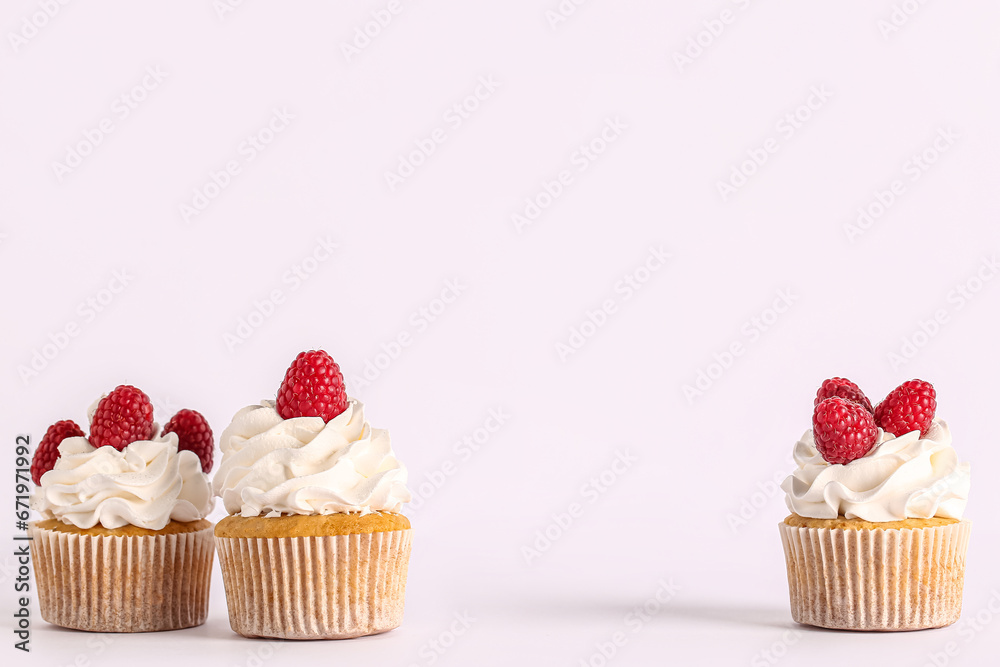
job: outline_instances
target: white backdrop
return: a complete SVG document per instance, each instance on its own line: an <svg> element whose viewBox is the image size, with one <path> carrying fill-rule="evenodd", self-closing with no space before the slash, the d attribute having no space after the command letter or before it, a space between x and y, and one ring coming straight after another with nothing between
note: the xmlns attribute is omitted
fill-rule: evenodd
<svg viewBox="0 0 1000 667"><path fill-rule="evenodd" d="M12 653L26 664L174 664L182 655L246 667L337 660L375 665L552 664L843 664L974 665L1000 650L1000 577L996 573L996 441L997 213L1000 7L991 2L919 3L915 0L840 3L573 1L282 2L207 0L165 3L7 0L0 15L0 265L5 291L2 423L9 467L17 433L40 437L55 419L83 420L90 401L120 383L134 383L153 397L161 423L182 406L204 412L218 435L238 408L274 394L290 361L303 349L323 347L339 361L374 425L388 428L420 501L409 513L416 530L404 626L384 636L339 643L272 644L241 639L229 630L221 579L215 576L210 621L199 629L145 636L94 636L53 628L34 615L31 656ZM911 376L933 381L961 458L973 464L972 537L962 625L894 636L823 632L792 624L777 524L786 514L776 483L790 470L792 445L807 427L817 383L834 374L852 377L876 400ZM10 623L16 562L2 558L4 624Z"/></svg>

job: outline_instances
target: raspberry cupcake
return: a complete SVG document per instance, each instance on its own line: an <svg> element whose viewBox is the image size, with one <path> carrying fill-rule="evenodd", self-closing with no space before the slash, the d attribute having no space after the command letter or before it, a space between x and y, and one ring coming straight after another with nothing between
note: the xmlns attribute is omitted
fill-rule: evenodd
<svg viewBox="0 0 1000 667"><path fill-rule="evenodd" d="M834 377L822 384L814 403L813 426L794 447L796 469L782 484L790 514L779 526L786 558L792 615L796 622L828 628L884 631L934 628L954 624L961 615L965 562L971 522L963 518L969 491L970 465L958 461L947 424L935 415L937 405L935 389L927 382L913 379L895 388L875 409L855 383Z"/></svg>
<svg viewBox="0 0 1000 667"><path fill-rule="evenodd" d="M392 451L388 431L373 428L365 419L363 403L346 396L341 369L325 351L301 352L287 372L274 401L268 400L239 410L219 440L223 456L213 487L230 515L219 522L215 531L232 629L243 636L294 639L328 639L357 637L388 631L401 624L411 540L410 523L400 510L411 497L406 485L407 473Z"/></svg>
<svg viewBox="0 0 1000 667"><path fill-rule="evenodd" d="M207 474L212 464L212 432L198 412L182 409L161 431L154 421L149 397L133 386L121 385L91 406L89 438L73 421L60 421L49 428L36 450L30 471L37 487L31 505L43 518L30 526L41 615L47 622L64 627L97 632L137 632L171 630L201 625L206 619L213 554L212 524L205 519L215 504Z"/></svg>

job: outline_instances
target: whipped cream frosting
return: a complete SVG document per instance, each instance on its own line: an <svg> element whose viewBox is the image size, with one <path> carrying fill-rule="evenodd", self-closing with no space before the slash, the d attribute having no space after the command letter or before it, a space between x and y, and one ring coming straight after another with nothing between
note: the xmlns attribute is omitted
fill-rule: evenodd
<svg viewBox="0 0 1000 667"><path fill-rule="evenodd" d="M934 517L961 519L967 503L970 483L969 463L959 463L947 424L937 417L923 439L917 430L897 437L878 428L876 444L865 456L845 464L830 464L817 452L812 431L807 431L795 445L793 457L798 467L782 484L788 510L807 518L832 519L838 516L875 522Z"/></svg>
<svg viewBox="0 0 1000 667"><path fill-rule="evenodd" d="M91 528L98 524L109 529L131 525L152 530L161 530L172 520L186 522L204 519L215 505L209 478L202 471L199 457L192 451L179 451L177 435L170 433L130 444L121 451L109 446L94 448L85 437L66 437L58 447L60 454L53 469L43 475L32 499L32 507L46 519L54 518L81 528ZM154 435L160 428L154 424Z"/></svg>
<svg viewBox="0 0 1000 667"><path fill-rule="evenodd" d="M392 450L388 430L375 429L365 420L363 403L350 398L346 410L328 422L319 417L282 418L276 410L274 401L267 400L240 410L219 439L223 457L214 479L215 493L221 497L227 512L244 516L314 515L347 512L399 511L412 498L406 486L407 472Z"/></svg>

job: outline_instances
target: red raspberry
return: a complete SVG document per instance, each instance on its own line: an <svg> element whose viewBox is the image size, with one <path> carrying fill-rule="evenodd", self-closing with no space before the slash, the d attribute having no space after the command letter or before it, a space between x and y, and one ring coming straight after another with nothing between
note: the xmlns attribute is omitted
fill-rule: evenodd
<svg viewBox="0 0 1000 667"><path fill-rule="evenodd" d="M859 387L853 382L845 378L835 377L824 381L818 390L814 403L814 407L827 398L838 397L861 404L869 413L873 412L872 404Z"/></svg>
<svg viewBox="0 0 1000 667"><path fill-rule="evenodd" d="M814 408L813 423L813 431L816 448L827 462L835 464L846 464L867 454L875 444L877 436L877 429L872 415L858 403L838 397L832 397L822 401Z"/></svg>
<svg viewBox="0 0 1000 667"><path fill-rule="evenodd" d="M40 480L43 475L54 468L55 463L59 456L58 447L65 438L85 435L78 425L71 420L63 420L57 422L49 427L34 453L30 469L32 479L36 485L40 485Z"/></svg>
<svg viewBox="0 0 1000 667"><path fill-rule="evenodd" d="M140 440L148 440L152 434L153 420L152 416L153 408L147 395L140 390L130 385L120 385L100 401L92 419L90 430L90 440L93 447L110 446L120 451L130 443Z"/></svg>
<svg viewBox="0 0 1000 667"><path fill-rule="evenodd" d="M203 472L207 473L211 471L213 465L214 445L213 434L205 417L196 411L188 409L182 409L171 418L163 428L163 434L170 433L176 433L179 441L178 450L191 450L200 458Z"/></svg>
<svg viewBox="0 0 1000 667"><path fill-rule="evenodd" d="M329 354L321 350L300 353L287 371L284 379L278 391L276 405L279 415L285 419L303 416L319 416L325 421L329 421L347 409L348 402L342 373L338 365Z"/></svg>
<svg viewBox="0 0 1000 667"><path fill-rule="evenodd" d="M893 390L875 409L875 421L885 431L898 437L913 431L920 431L921 438L926 435L934 418L937 405L935 390L931 384L917 378L903 383Z"/></svg>

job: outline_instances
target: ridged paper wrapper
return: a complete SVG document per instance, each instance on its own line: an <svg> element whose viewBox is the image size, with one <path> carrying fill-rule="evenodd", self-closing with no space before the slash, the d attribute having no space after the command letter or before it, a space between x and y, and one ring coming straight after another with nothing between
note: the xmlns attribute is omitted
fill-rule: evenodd
<svg viewBox="0 0 1000 667"><path fill-rule="evenodd" d="M214 551L213 526L193 532L144 536L100 536L54 531L33 525L30 530L34 566L41 617L48 622L63 627L96 632L142 632L172 630L201 625L207 617L210 581Z"/></svg>
<svg viewBox="0 0 1000 667"><path fill-rule="evenodd" d="M403 616L406 579L411 546L411 529L394 531L327 536L259 538L216 537L232 629L242 636L292 639L341 639L381 633L399 626Z"/></svg>
<svg viewBox="0 0 1000 667"><path fill-rule="evenodd" d="M836 529L797 527L784 523L779 524L786 560L792 616L799 623L834 629L893 631L925 629L950 625L958 620L961 613L966 553L972 522L964 521L936 527L893 529Z"/></svg>

